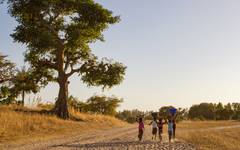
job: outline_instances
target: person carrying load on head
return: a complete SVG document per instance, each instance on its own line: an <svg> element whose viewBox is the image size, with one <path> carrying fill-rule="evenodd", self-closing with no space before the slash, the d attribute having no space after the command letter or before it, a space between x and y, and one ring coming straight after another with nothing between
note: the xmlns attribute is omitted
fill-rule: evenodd
<svg viewBox="0 0 240 150"><path fill-rule="evenodd" d="M170 111L169 109L171 116L173 127L172 137L175 141L176 126L176 122L177 110L176 108L175 108L170 108Z"/></svg>
<svg viewBox="0 0 240 150"><path fill-rule="evenodd" d="M169 143L170 143L172 138L173 132L173 123L171 118L169 116L168 123L168 129Z"/></svg>

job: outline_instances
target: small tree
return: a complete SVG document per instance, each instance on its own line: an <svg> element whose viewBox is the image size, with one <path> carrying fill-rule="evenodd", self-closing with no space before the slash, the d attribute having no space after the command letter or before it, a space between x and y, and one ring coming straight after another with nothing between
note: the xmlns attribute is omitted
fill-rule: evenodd
<svg viewBox="0 0 240 150"><path fill-rule="evenodd" d="M1 85L6 82L11 80L13 76L15 71L15 67L14 63L13 63L9 60L5 58L8 56L5 56L0 53L0 85Z"/></svg>
<svg viewBox="0 0 240 150"><path fill-rule="evenodd" d="M106 59L99 61L97 57L91 53L91 50L89 44L96 42L97 40L104 41L102 32L110 25L116 23L120 20L118 16L113 16L111 12L92 0L12 0L8 0L9 8L9 12L19 23L12 35L15 41L23 43L27 45L27 50L25 54L26 59L34 70L45 77L46 73L52 72L53 74L47 77L59 84L59 91L58 98L55 105L54 111L60 118L67 118L69 117L67 105L68 91L68 81L69 77L76 73L80 76L83 82L90 86L103 86L103 88L110 87L118 84L123 80L126 68L123 64Z"/></svg>
<svg viewBox="0 0 240 150"><path fill-rule="evenodd" d="M36 83L32 74L31 75L31 70L27 70L23 67L22 69L17 71L17 73L12 81L13 87L11 89L12 93L16 96L20 94L21 94L22 98L22 104L24 107L25 95L25 94L32 93L37 93L39 91L40 87L39 85L38 87L37 81Z"/></svg>
<svg viewBox="0 0 240 150"><path fill-rule="evenodd" d="M9 88L10 84L10 82L13 78L15 71L15 67L14 63L13 63L9 60L5 58L8 56L5 56L0 53L0 99L1 99L0 103L9 103L9 101L1 101L4 99L10 94Z"/></svg>
<svg viewBox="0 0 240 150"><path fill-rule="evenodd" d="M119 107L120 103L124 102L123 101L122 99L119 99L115 97L98 96L93 96L88 99L86 103L88 106L89 111L91 112L100 113L98 114L112 115L112 116L116 115L117 111L116 113L116 108Z"/></svg>
<svg viewBox="0 0 240 150"><path fill-rule="evenodd" d="M82 101L81 102L78 98L74 97L72 96L73 95L69 96L68 100L68 104L69 108L70 108L76 111L81 112L87 112L88 111L88 107L87 104Z"/></svg>

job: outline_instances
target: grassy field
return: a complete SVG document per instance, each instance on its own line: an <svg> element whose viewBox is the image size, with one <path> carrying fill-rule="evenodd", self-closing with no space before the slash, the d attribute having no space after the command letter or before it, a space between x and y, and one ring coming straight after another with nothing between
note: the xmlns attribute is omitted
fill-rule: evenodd
<svg viewBox="0 0 240 150"><path fill-rule="evenodd" d="M63 120L56 117L52 115L42 114L39 113L39 110L31 110L24 108L13 106L8 107L6 106L0 106L0 144L18 144L32 142L30 141L46 140L64 135L65 136L70 136L74 134L80 134L99 129L104 129L116 127L126 126L127 124L115 118L107 116L99 115L93 115L80 113L71 111L72 116L79 121L67 120ZM240 121L185 121L177 124L177 138L185 141L195 145L198 149L203 150L240 150ZM167 131L166 124L164 131Z"/></svg>
<svg viewBox="0 0 240 150"><path fill-rule="evenodd" d="M194 144L198 149L203 150L239 150L240 148L240 122L238 121L189 121L187 122L183 122L178 124L177 129L177 138L185 140L187 142Z"/></svg>
<svg viewBox="0 0 240 150"><path fill-rule="evenodd" d="M82 121L63 120L51 115L42 114L38 113L38 110L30 110L25 108L21 108L14 106L7 107L2 105L0 108L0 144L9 143L24 143L30 140L39 140L53 137L52 138L56 137L60 135L75 134L80 134L86 132L90 130L99 129L103 129L122 126L127 124L119 120L109 116L97 115L93 115L73 112L71 113L76 119Z"/></svg>

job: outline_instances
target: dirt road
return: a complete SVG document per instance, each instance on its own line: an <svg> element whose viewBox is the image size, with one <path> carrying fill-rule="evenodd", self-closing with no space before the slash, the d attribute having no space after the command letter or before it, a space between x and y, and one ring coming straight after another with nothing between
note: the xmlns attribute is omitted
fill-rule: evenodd
<svg viewBox="0 0 240 150"><path fill-rule="evenodd" d="M169 144L167 141L167 135L163 133L163 142L161 143L157 140L155 141L151 140L151 128L147 127L145 131L143 141L138 143L137 138L137 133L136 126L126 126L128 127L110 129L102 131L89 132L88 134L77 135L69 137L63 137L56 139L48 141L41 141L25 145L19 145L16 147L8 146L10 147L5 147L6 149L27 150L70 150L75 149L83 150L87 149L88 150L126 150L131 149L129 150L135 149L139 150L151 149L156 150L154 149L167 150L193 150L195 149L193 145L185 143L181 141L177 140L174 142Z"/></svg>

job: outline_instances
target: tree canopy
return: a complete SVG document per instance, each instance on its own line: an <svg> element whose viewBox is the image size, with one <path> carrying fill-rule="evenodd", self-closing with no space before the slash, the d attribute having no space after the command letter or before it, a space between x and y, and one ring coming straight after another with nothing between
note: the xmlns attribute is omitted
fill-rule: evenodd
<svg viewBox="0 0 240 150"><path fill-rule="evenodd" d="M105 58L99 61L98 57L93 54L89 45L97 41L104 41L103 32L105 30L111 25L120 21L120 16L113 16L112 12L104 8L99 4L91 0L26 0L8 0L9 8L9 13L19 22L12 35L11 35L16 42L27 44L27 50L25 53L25 60L29 63L31 68L39 75L41 75L39 79L44 78L48 79L48 81L56 81L59 85L59 92L54 111L55 111L57 115L63 118L67 118L68 116L67 104L68 92L68 78L75 73L81 77L81 80L89 86L102 86L103 88L112 87L120 83L124 77L126 67L121 63Z"/></svg>
<svg viewBox="0 0 240 150"><path fill-rule="evenodd" d="M0 84L4 84L3 83L8 81L11 80L14 74L15 70L15 64L10 61L11 60L6 59L7 56L4 55L0 53Z"/></svg>

